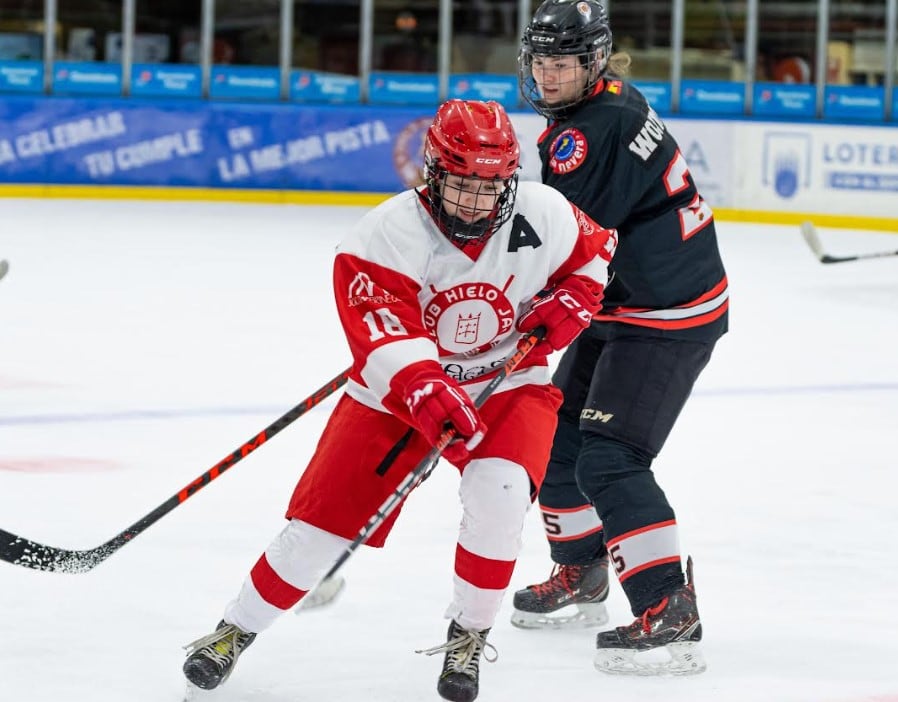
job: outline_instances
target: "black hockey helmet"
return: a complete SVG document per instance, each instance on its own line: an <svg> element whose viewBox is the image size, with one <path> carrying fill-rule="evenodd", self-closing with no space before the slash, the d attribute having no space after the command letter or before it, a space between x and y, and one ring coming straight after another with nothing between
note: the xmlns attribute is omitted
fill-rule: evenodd
<svg viewBox="0 0 898 702"><path fill-rule="evenodd" d="M607 11L602 4L594 0L545 0L536 10L523 35L519 57L520 88L524 99L541 114L551 119L563 118L570 110L589 97L604 73L611 53L612 37ZM583 89L577 92L576 96L561 103L549 103L543 97L533 77L532 67L534 56L541 57L566 56L577 56L587 71L587 78Z"/></svg>

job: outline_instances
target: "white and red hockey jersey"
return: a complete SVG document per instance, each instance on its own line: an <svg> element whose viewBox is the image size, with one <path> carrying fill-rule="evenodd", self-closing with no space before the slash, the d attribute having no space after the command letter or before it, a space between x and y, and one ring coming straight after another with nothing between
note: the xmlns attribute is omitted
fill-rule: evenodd
<svg viewBox="0 0 898 702"><path fill-rule="evenodd" d="M607 281L607 267L617 243L617 231L602 228L552 188L535 182L520 182L512 216L484 244L459 248L440 232L415 190L404 191L370 211L338 247L334 267L334 289L338 311L354 359L346 392L368 407L391 412L401 405L401 398L389 397L391 378L409 365L426 360L435 361L474 398L514 350L520 335L514 327L519 317L528 311L536 295L572 274L587 276L603 286ZM497 389L497 393L527 384L549 383L549 373L545 358L527 360Z"/></svg>

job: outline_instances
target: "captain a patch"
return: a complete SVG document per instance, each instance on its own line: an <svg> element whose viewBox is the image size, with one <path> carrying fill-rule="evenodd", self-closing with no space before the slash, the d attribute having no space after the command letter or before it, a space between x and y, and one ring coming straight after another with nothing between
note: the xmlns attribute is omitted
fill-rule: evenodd
<svg viewBox="0 0 898 702"><path fill-rule="evenodd" d="M556 138L551 147L549 165L552 171L557 174L566 174L578 168L585 160L588 150L587 140L582 132L574 128L570 128L565 130Z"/></svg>

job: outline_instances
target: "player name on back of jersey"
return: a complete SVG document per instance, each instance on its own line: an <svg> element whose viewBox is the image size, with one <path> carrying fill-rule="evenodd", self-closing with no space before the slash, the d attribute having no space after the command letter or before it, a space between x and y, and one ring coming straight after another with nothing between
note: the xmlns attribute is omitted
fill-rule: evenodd
<svg viewBox="0 0 898 702"><path fill-rule="evenodd" d="M645 161L649 159L660 144L665 134L665 126L663 122L653 110L649 108L646 120L643 126L637 135L629 145L629 149Z"/></svg>

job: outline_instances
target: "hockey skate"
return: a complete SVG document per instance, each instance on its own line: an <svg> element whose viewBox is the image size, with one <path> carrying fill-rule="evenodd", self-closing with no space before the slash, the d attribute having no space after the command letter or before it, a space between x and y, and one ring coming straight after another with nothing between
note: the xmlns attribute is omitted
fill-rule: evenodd
<svg viewBox="0 0 898 702"><path fill-rule="evenodd" d="M476 699L479 691L479 664L481 655L489 662L494 662L498 657L495 647L485 642L490 629L479 631L469 631L462 628L453 620L450 625L447 635L447 642L436 647L415 651L428 655L432 655L445 652L443 668L438 681L437 690L441 697L452 702L471 702Z"/></svg>
<svg viewBox="0 0 898 702"><path fill-rule="evenodd" d="M191 684L204 690L212 690L227 680L239 656L255 640L256 634L245 632L233 625L227 624L222 619L214 632L187 645L188 657L183 666L184 675Z"/></svg>
<svg viewBox="0 0 898 702"><path fill-rule="evenodd" d="M609 594L608 555L587 565L556 565L547 581L516 591L513 600L514 611L511 619L512 624L523 629L572 628L599 626L609 621L604 602Z"/></svg>
<svg viewBox="0 0 898 702"><path fill-rule="evenodd" d="M597 638L597 651L594 661L595 667L600 671L613 674L642 675L687 675L702 673L707 668L699 644L702 638L702 628L696 604L696 597L692 575L692 557L687 560L687 582L657 604L647 610L630 625L598 633Z"/></svg>

